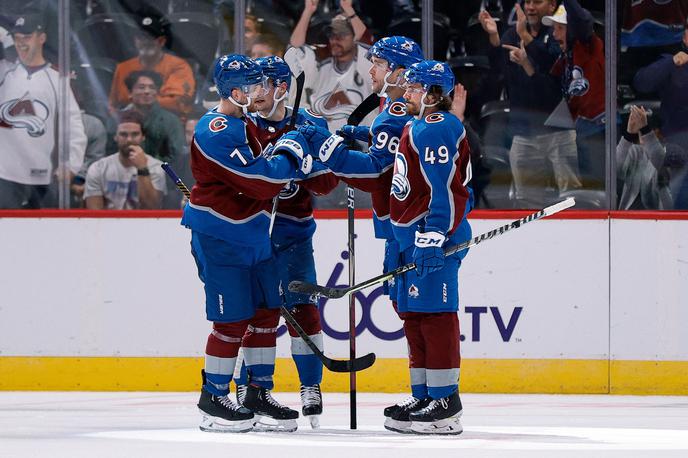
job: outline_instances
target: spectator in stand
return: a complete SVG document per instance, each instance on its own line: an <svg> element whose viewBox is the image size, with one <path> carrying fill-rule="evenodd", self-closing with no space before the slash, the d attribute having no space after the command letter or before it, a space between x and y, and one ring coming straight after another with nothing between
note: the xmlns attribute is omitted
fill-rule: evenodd
<svg viewBox="0 0 688 458"><path fill-rule="evenodd" d="M492 48L489 56L491 69L504 75L510 105L509 120L509 131L513 139L509 154L517 205L529 208L540 208L549 204L544 190L553 181L559 192L580 188L575 129L548 125L547 120L562 99L559 83L549 72L555 62L559 49L552 35L552 29L542 24L542 19L555 11L556 0L525 0L524 9L517 3L515 7L517 20L516 24L505 31L500 39L495 19L485 10L480 12L479 19L483 28L488 34Z"/></svg>
<svg viewBox="0 0 688 458"><path fill-rule="evenodd" d="M619 199L618 210L641 209L664 210L674 208L669 183L669 174L667 169L664 165L666 150L655 133L648 125L647 113L643 107L631 106L627 129L617 146L616 155L617 176L619 181L624 184Z"/></svg>
<svg viewBox="0 0 688 458"><path fill-rule="evenodd" d="M0 59L0 143L2 150L0 157L0 208L39 208L45 205L44 199L54 175L58 182L63 179L63 174L55 170L52 154L56 151L59 74L44 57L44 45L47 39L44 23L39 15L26 15L16 18L10 30L15 46L18 59L15 63ZM72 176L78 174L84 159L86 137L79 107L71 91L68 92L67 126L70 135L69 156L67 166L70 182Z"/></svg>
<svg viewBox="0 0 688 458"><path fill-rule="evenodd" d="M662 120L661 130L667 142L677 144L688 151L688 20L685 22L682 43L682 50L673 55L667 54L663 55L654 63L638 71L634 79L634 87L641 92L658 92L661 98L660 116Z"/></svg>
<svg viewBox="0 0 688 458"><path fill-rule="evenodd" d="M561 49L561 54L552 69L552 74L560 79L562 93L567 102L571 117L575 124L579 166L584 188L604 189L605 179L605 67L604 43L593 31L594 20L590 12L582 8L577 0L564 0L553 16L547 16L542 19L543 24L553 28L553 35Z"/></svg>
<svg viewBox="0 0 688 458"><path fill-rule="evenodd" d="M250 49L249 56L253 59L264 57L274 56L283 57L284 55L284 45L280 42L278 38L271 34L263 34L257 37L256 37Z"/></svg>
<svg viewBox="0 0 688 458"><path fill-rule="evenodd" d="M140 55L118 64L114 73L109 99L111 111L115 112L130 103L130 95L125 82L128 75L134 71L143 70L155 71L162 76L162 84L159 89L158 101L162 107L183 117L191 110L191 104L195 88L195 84L191 67L185 60L164 51L164 47L169 35L169 22L162 16L156 13L150 12L139 17L138 21L141 31L133 38Z"/></svg>
<svg viewBox="0 0 688 458"><path fill-rule="evenodd" d="M127 111L120 114L115 138L119 151L95 162L89 167L86 178L84 197L87 209L161 209L162 198L166 191L165 174L161 167L161 161L145 153L141 146L145 138L144 133L142 115L135 111Z"/></svg>
<svg viewBox="0 0 688 458"><path fill-rule="evenodd" d="M131 110L137 110L143 117L144 123L145 139L141 146L149 155L166 162L176 164L177 158L181 156L184 145L184 136L182 123L176 115L160 106L157 100L158 92L162 82L160 75L155 72L144 70L132 72L125 81L130 94L132 103L126 107L124 111ZM179 197L173 193L167 193L162 208L179 209Z"/></svg>
<svg viewBox="0 0 688 458"><path fill-rule="evenodd" d="M131 103L122 111L135 110L142 115L144 122L145 140L142 145L147 154L164 161L171 162L179 155L184 147L183 127L181 122L175 114L161 107L158 101L158 95L162 80L161 75L152 71L142 70L130 73L125 81L127 87L131 95Z"/></svg>
<svg viewBox="0 0 688 458"><path fill-rule="evenodd" d="M290 45L296 49L296 53L288 53L285 59L295 74L299 74L299 69L303 69L306 75L303 106L307 106L326 119L330 128L333 132L345 124L348 116L371 92L372 83L369 73L371 63L365 58L369 47L359 42L364 39L370 44L371 38L366 27L352 7L352 0L341 0L340 4L343 14L333 17L327 30L329 55L322 59L318 58L314 50L305 43L310 20L317 9L319 0L305 0L303 12L291 36ZM368 125L372 124L373 116L362 123Z"/></svg>

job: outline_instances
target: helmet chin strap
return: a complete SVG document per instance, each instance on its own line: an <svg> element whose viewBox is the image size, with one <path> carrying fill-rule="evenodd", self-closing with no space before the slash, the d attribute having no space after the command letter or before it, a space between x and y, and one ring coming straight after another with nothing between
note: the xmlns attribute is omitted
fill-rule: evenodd
<svg viewBox="0 0 688 458"><path fill-rule="evenodd" d="M277 89L273 94L273 104L271 109L267 115L263 115L259 110L258 114L259 116L265 119L270 118L275 112L280 101L284 100L288 95L288 91L285 91L283 95L281 97L277 98Z"/></svg>
<svg viewBox="0 0 688 458"><path fill-rule="evenodd" d="M425 91L422 96L420 103L421 107L420 106L419 114L414 117L417 119L421 119L423 116L426 107L433 107L435 106L440 102L438 101L433 104L427 104L426 105L425 100L427 96L427 91Z"/></svg>
<svg viewBox="0 0 688 458"><path fill-rule="evenodd" d="M397 87L400 85L401 75L398 76L396 82L394 83L389 82L388 79L394 71L395 70L389 70L385 75L384 80L384 84L382 88L377 94L378 96L383 97L387 95L386 91L387 91L388 88Z"/></svg>
<svg viewBox="0 0 688 458"><path fill-rule="evenodd" d="M251 97L247 95L247 102L246 104L242 104L237 101L230 95L228 99L231 103L240 108L241 108L243 113L246 114L247 110L251 103Z"/></svg>

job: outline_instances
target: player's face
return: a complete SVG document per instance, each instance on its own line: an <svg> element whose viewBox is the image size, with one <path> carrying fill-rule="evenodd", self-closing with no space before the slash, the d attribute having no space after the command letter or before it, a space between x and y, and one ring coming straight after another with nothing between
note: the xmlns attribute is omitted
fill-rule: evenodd
<svg viewBox="0 0 688 458"><path fill-rule="evenodd" d="M526 0L524 4L524 11L526 15L528 23L532 26L540 24L542 17L553 14L556 5L550 0Z"/></svg>
<svg viewBox="0 0 688 458"><path fill-rule="evenodd" d="M369 71L371 77L372 83L372 88L373 92L379 92L382 88L384 84L386 74L390 71L388 63L386 60L375 57L372 57L371 61L373 65L371 67Z"/></svg>
<svg viewBox="0 0 688 458"><path fill-rule="evenodd" d="M421 103L422 98L425 94L425 91L421 84L415 83L405 84L405 92L403 96L406 102L406 109L408 114L412 115L416 115L420 113Z"/></svg>
<svg viewBox="0 0 688 458"><path fill-rule="evenodd" d="M33 65L35 60L41 55L43 45L46 39L46 34L38 32L34 32L29 34L15 33L12 35L15 43L15 48L20 61L25 64Z"/></svg>
<svg viewBox="0 0 688 458"><path fill-rule="evenodd" d="M561 24L555 22L553 25L553 35L555 39L559 44L563 53L567 50L567 44L566 40L567 30L567 25Z"/></svg>
<svg viewBox="0 0 688 458"><path fill-rule="evenodd" d="M331 54L334 58L338 58L346 55L353 52L354 46L354 36L351 34L332 34L328 37L330 48Z"/></svg>
<svg viewBox="0 0 688 458"><path fill-rule="evenodd" d="M132 88L131 97L133 103L138 106L151 106L155 101L157 96L158 88L154 81L148 77L143 76L138 78L138 79Z"/></svg>
<svg viewBox="0 0 688 458"><path fill-rule="evenodd" d="M115 138L120 154L128 158L129 154L129 147L133 145L140 145L143 140L143 133L140 124L132 122L119 123L115 137Z"/></svg>
<svg viewBox="0 0 688 458"><path fill-rule="evenodd" d="M268 112L271 110L274 103L275 92L279 89L273 85L271 79L268 86L267 92L263 94L259 92L257 96L253 100L253 106L257 111L264 112ZM280 89L278 96L282 95L283 92Z"/></svg>

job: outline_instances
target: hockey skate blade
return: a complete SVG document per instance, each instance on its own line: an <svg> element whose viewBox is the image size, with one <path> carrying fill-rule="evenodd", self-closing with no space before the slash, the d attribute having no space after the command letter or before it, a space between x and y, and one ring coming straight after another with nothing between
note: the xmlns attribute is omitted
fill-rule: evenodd
<svg viewBox="0 0 688 458"><path fill-rule="evenodd" d="M298 425L295 419L279 420L269 417L256 415L253 420L253 431L258 432L293 432L298 429Z"/></svg>
<svg viewBox="0 0 688 458"><path fill-rule="evenodd" d="M411 422L409 421L403 421L395 420L390 417L385 418L384 426L386 430L392 431L397 433L408 434L412 433L411 428L410 430Z"/></svg>
<svg viewBox="0 0 688 458"><path fill-rule="evenodd" d="M320 415L310 415L305 417L309 420L310 425L312 429L319 429L320 427Z"/></svg>
<svg viewBox="0 0 688 458"><path fill-rule="evenodd" d="M448 418L431 422L411 422L410 430L409 432L417 434L438 435L460 435L464 430L460 421L460 415L456 415Z"/></svg>
<svg viewBox="0 0 688 458"><path fill-rule="evenodd" d="M222 418L210 416L201 411L202 417L201 423L199 427L201 431L207 432L224 433L245 433L250 431L254 428L253 424L255 420L251 419L238 421L229 421Z"/></svg>

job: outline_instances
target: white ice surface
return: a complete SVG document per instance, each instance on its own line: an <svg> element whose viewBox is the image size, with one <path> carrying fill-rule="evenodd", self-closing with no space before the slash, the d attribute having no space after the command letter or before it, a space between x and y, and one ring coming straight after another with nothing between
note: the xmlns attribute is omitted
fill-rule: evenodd
<svg viewBox="0 0 688 458"><path fill-rule="evenodd" d="M319 458L454 457L688 457L688 397L674 397L503 395L462 394L464 433L457 437L425 437L396 434L383 429L382 408L401 399L402 395L358 393L358 430L350 431L348 393L324 393L325 412L321 419L321 430L311 430L306 419L299 418L299 430L294 433L256 433L236 434L204 433L198 429L199 415L196 408L198 393L4 392L0 392L0 457L98 458L103 457L198 457L202 458L239 457ZM298 393L278 393L274 396L281 402L299 409Z"/></svg>

